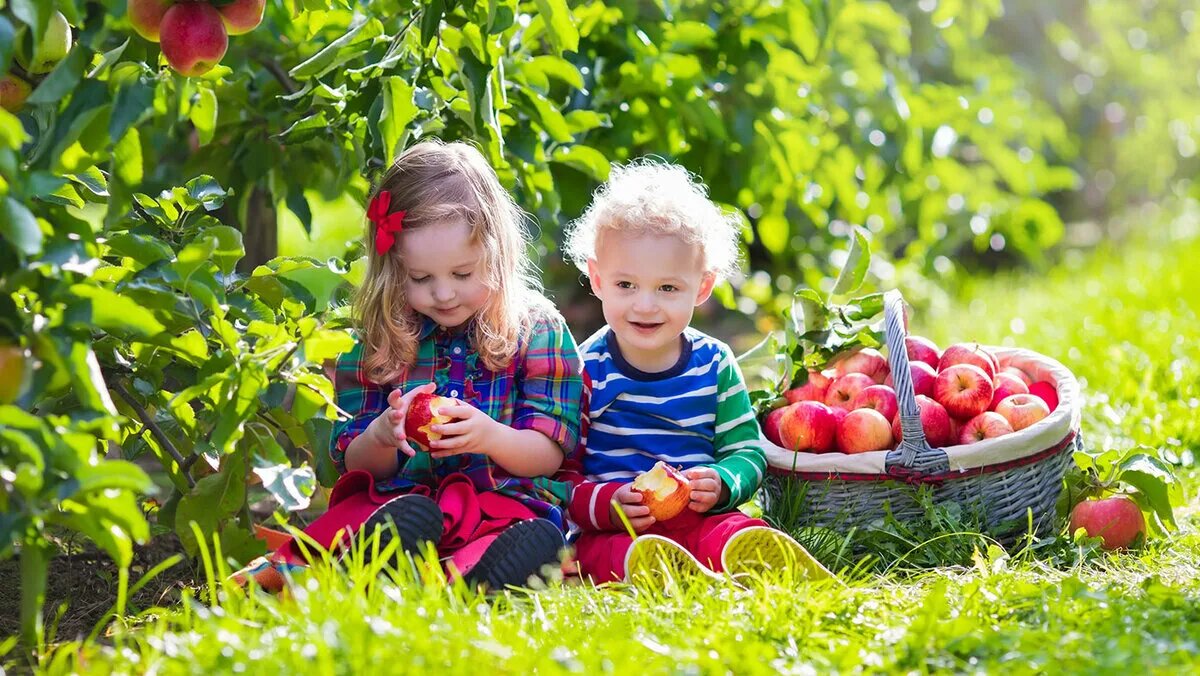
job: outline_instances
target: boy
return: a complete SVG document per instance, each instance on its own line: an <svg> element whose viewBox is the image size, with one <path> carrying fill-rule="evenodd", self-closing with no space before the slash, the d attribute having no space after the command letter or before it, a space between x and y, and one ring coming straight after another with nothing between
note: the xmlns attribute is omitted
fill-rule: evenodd
<svg viewBox="0 0 1200 676"><path fill-rule="evenodd" d="M708 199L706 189L679 166L645 161L623 167L615 166L608 181L596 191L592 205L571 227L566 248L573 261L588 275L593 293L601 299L606 325L580 347L591 391L582 480L575 488L568 511L582 532L575 546L580 573L600 582L630 579L652 572L661 560L678 572L742 575L760 568L799 564L811 579L830 574L790 537L736 510L759 488L766 466L763 442L739 368L727 345L689 326L695 307L707 301L719 279L737 269L739 224ZM630 482L660 460L682 469L691 489L690 503L681 515L657 523ZM639 537L629 537L616 509L621 510Z"/></svg>

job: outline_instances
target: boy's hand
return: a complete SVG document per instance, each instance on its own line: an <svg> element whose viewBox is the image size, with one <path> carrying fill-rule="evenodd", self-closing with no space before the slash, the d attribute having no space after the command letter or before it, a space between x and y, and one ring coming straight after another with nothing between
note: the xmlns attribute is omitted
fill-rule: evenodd
<svg viewBox="0 0 1200 676"><path fill-rule="evenodd" d="M406 412L413 398L422 391L432 393L436 388L435 383L428 383L419 387L405 392L394 390L389 394L387 400L389 408L372 421L367 431L377 443L386 448L397 448L410 457L415 456L415 451L408 443L404 429Z"/></svg>
<svg viewBox="0 0 1200 676"><path fill-rule="evenodd" d="M487 455L489 447L498 433L503 433L507 427L491 418L486 413L466 403L459 403L453 406L440 408L440 413L454 418L454 422L432 425L431 431L442 434L443 438L430 442L431 456L436 459L467 453L471 453Z"/></svg>
<svg viewBox="0 0 1200 676"><path fill-rule="evenodd" d="M632 491L632 481L624 484L618 489L613 498L616 504L610 506L610 519L619 529L624 530L624 525L616 510L620 509L623 513L635 532L641 533L655 523L655 518L649 515L649 507L642 504L642 494Z"/></svg>
<svg viewBox="0 0 1200 676"><path fill-rule="evenodd" d="M696 512L701 513L709 511L717 504L728 498L728 489L722 481L719 474L710 467L694 467L683 471L684 476L688 478L691 491L691 499L688 507Z"/></svg>

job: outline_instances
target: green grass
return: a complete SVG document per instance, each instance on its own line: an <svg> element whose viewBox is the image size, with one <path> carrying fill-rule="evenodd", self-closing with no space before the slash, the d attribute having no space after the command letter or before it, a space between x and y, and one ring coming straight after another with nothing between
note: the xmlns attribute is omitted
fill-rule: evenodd
<svg viewBox="0 0 1200 676"><path fill-rule="evenodd" d="M934 301L926 314L913 318L914 328L942 344L962 340L1018 344L1059 358L1081 378L1085 394L1084 430L1093 449L1124 449L1141 443L1173 451L1181 461L1188 502L1177 509L1181 530L1134 553L1106 554L1059 543L1051 559L1036 551L1012 556L986 547L969 565L846 575L848 586L794 584L785 579L759 580L745 590L728 584L691 584L665 594L660 590L551 585L547 591L485 598L439 584L377 582L369 569L347 575L316 569L292 600L230 595L214 606L194 600L172 609L153 609L110 628L106 639L83 646L61 645L39 667L47 672L278 673L284 670L324 673L358 673L375 670L461 673L480 672L783 672L1174 673L1196 672L1200 662L1200 544L1192 453L1200 439L1195 341L1200 335L1200 242L1194 228L1142 237L1142 243L1099 251L1042 275L1009 275L965 283L956 298Z"/></svg>

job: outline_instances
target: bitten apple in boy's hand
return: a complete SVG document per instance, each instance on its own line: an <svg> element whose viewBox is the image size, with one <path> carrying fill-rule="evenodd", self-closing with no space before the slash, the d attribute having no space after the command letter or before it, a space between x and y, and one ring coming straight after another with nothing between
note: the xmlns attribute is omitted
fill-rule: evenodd
<svg viewBox="0 0 1200 676"><path fill-rule="evenodd" d="M690 502L690 489L688 479L676 469L659 460L652 469L639 475L633 480L632 490L642 495L642 504L649 508L649 515L659 522L673 518L682 512Z"/></svg>

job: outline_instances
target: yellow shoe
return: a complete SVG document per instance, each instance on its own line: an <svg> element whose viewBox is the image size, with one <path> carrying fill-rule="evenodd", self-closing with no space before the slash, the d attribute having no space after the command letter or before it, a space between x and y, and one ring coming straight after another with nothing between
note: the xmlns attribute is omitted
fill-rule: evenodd
<svg viewBox="0 0 1200 676"><path fill-rule="evenodd" d="M719 575L702 564L682 546L670 539L658 535L647 534L636 537L625 558L625 581L630 582L646 580L668 582L672 580L676 582L687 582L696 578L713 580L720 579Z"/></svg>
<svg viewBox="0 0 1200 676"><path fill-rule="evenodd" d="M733 535L722 550L721 558L723 570L737 580L771 571L794 570L802 571L805 578L812 580L837 578L795 540L784 532L764 526L756 526L739 531Z"/></svg>

